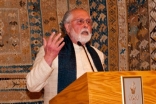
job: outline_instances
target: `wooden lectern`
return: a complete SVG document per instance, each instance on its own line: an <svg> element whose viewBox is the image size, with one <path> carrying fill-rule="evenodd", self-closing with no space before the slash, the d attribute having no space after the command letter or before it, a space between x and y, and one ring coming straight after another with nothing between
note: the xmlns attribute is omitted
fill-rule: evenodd
<svg viewBox="0 0 156 104"><path fill-rule="evenodd" d="M86 73L83 75L78 79L71 84L56 96L52 99L51 99L49 103L52 104L123 104L123 97L121 80L121 76L141 76L142 80L143 101L143 104L156 104L156 71L120 71L118 72L90 72Z"/></svg>

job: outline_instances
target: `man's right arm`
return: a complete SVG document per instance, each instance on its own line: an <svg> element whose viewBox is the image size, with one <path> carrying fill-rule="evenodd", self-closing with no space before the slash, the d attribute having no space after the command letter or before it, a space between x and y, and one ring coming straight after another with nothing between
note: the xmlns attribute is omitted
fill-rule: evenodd
<svg viewBox="0 0 156 104"><path fill-rule="evenodd" d="M52 72L53 69L48 65L44 58L44 56L45 52L44 54L44 49L42 46L38 54L37 55L36 60L35 58L34 64L31 70L27 75L26 77L27 83L27 87L29 91L34 92L38 92L46 85L48 77L49 77Z"/></svg>
<svg viewBox="0 0 156 104"><path fill-rule="evenodd" d="M27 86L28 90L29 90L34 92L39 91L46 85L47 81L47 80L51 74L53 69L51 68L53 61L58 55L60 51L65 44L66 43L62 41L65 39L61 37L61 33L60 33L57 35L56 36L54 31L49 38L47 41L44 37L43 40L44 41L43 46L40 50L39 53L38 53L34 63L33 66L32 70L28 73L26 78L27 80Z"/></svg>

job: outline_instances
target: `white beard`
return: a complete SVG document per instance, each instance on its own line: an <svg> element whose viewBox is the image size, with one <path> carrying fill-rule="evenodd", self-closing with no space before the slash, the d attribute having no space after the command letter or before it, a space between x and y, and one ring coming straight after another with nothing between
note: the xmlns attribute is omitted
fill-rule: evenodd
<svg viewBox="0 0 156 104"><path fill-rule="evenodd" d="M78 42L78 41L82 43L80 44L85 44L86 43L90 40L92 35L89 31L88 29L82 29L80 33L78 35L74 30L73 28L70 35L71 35L71 39L72 38ZM89 34L87 35L83 35L83 33Z"/></svg>

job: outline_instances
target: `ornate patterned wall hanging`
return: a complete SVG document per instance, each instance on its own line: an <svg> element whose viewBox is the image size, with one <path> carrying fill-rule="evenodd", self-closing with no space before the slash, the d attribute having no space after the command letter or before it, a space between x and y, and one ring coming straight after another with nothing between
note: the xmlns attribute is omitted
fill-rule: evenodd
<svg viewBox="0 0 156 104"><path fill-rule="evenodd" d="M41 16L40 9L40 4L39 0L34 2L32 2L25 0L0 0L0 86L0 103L22 103L35 102L42 103L43 99L42 96L42 92L38 93L30 93L26 88L26 84L25 77L27 73L28 72L29 72L34 59L35 59L38 48L42 45L40 35L42 36Z"/></svg>
<svg viewBox="0 0 156 104"><path fill-rule="evenodd" d="M92 41L91 41L93 46L94 46L103 52L105 56L104 56L105 58L104 67L107 72L108 70L108 56L107 58L108 54L108 34L107 19L106 1L104 0L99 1L95 0L91 0L89 1L90 3L90 13L92 17L93 21L93 32Z"/></svg>
<svg viewBox="0 0 156 104"><path fill-rule="evenodd" d="M149 37L149 30L148 7L148 1L144 0L140 1L140 0L137 1L127 0L127 4L128 22L128 29L129 27L128 33L129 37L128 38L128 43L130 47L129 48L129 70L150 70L150 54Z"/></svg>
<svg viewBox="0 0 156 104"><path fill-rule="evenodd" d="M17 1L19 2L15 2L11 0L4 1L6 0L1 0L0 11L0 66L4 66L21 65L31 65L32 63L31 53L30 40L30 28L28 28L29 23L27 7L26 8L27 2L28 1L23 2L19 0Z"/></svg>
<svg viewBox="0 0 156 104"><path fill-rule="evenodd" d="M93 31L92 44L104 53L105 57L105 70L108 71L141 70L156 70L156 48L155 44L156 26L156 19L155 21L156 14L155 10L156 6L156 2L151 0L106 0L42 0L0 0L0 86L0 103L25 103L27 104L32 103L43 104L43 96L42 91L38 93L30 93L26 88L26 83L25 78L26 74L30 71L34 60L39 49L42 45L42 39L43 37L47 38L51 33L52 31L61 32L60 27L62 18L65 12L69 9L77 7L81 7L89 11L93 19Z"/></svg>

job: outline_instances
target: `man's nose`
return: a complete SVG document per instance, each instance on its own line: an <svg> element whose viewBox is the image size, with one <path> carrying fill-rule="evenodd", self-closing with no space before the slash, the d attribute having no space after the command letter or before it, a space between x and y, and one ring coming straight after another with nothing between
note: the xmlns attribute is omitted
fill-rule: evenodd
<svg viewBox="0 0 156 104"><path fill-rule="evenodd" d="M88 28L89 25L85 20L83 24L84 28Z"/></svg>

